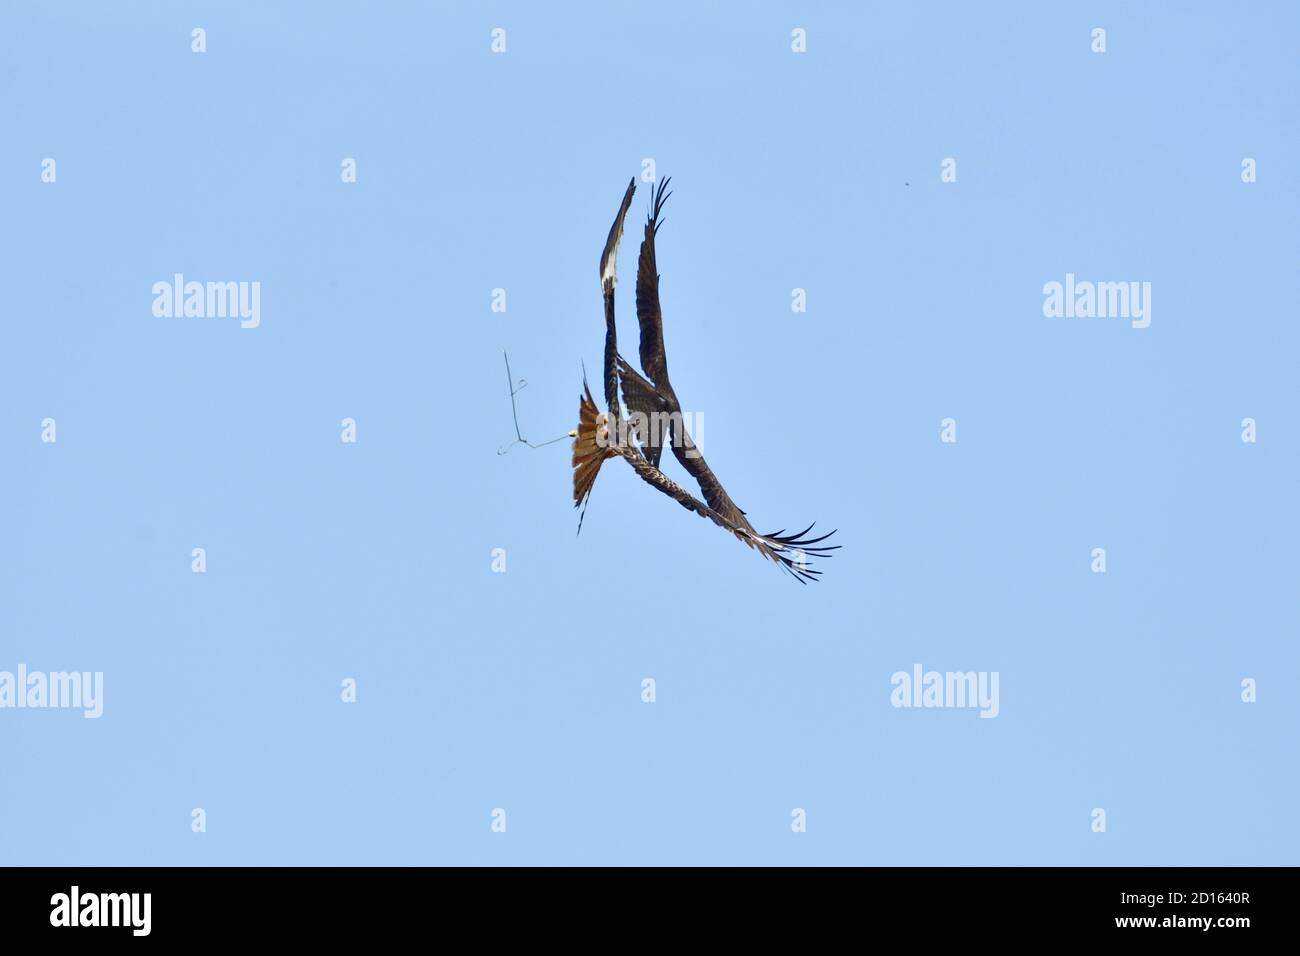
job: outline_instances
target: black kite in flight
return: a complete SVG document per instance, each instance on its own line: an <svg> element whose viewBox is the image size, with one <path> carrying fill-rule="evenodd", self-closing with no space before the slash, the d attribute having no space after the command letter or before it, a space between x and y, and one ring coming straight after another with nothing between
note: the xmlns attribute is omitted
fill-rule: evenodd
<svg viewBox="0 0 1300 956"><path fill-rule="evenodd" d="M668 376L664 346L655 251L655 240L667 194L668 178L652 190L652 202L640 250L636 286L636 300L640 334L639 355L643 376L618 353L615 314L616 257L626 217L636 186L635 178L629 183L599 262L606 324L603 379L606 413L598 410L585 379L572 455L575 507L586 505L604 459L622 457L644 481L703 517L707 517L802 582L815 581L821 572L808 567L808 554L826 557L838 546L817 546L835 532L815 538L805 538L812 526L797 534L759 534L726 492L685 429L679 401ZM658 469L664 445L670 446L681 465L698 482L704 503L697 499ZM618 394L620 383L630 420L623 419Z"/></svg>

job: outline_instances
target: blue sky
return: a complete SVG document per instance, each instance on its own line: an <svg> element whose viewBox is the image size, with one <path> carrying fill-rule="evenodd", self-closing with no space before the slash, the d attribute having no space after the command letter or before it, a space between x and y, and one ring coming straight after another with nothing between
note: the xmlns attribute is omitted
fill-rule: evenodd
<svg viewBox="0 0 1300 956"><path fill-rule="evenodd" d="M25 864L1245 864L1298 862L1298 552L1295 269L1299 10L1292 4L746 4L576 5L565 12L530 4L18 4L7 5L1 43L7 342L0 354L0 670L103 672L104 711L0 709L0 862ZM624 186L648 158L675 186L658 243L668 360L682 404L704 417L707 460L761 531L824 523L842 545L817 586L799 587L730 538L611 465L601 476L578 538L566 444L496 453L514 435L501 353L510 350L524 435L541 442L574 427L582 368L598 369L604 339L596 260ZM261 283L261 324L153 316L151 286L173 277ZM891 675L913 668L999 673L1000 713L891 707ZM1151 323L1043 317L1044 283L1085 280L1151 282ZM634 227L622 253L621 350L634 356ZM629 221L640 224L650 188L642 184Z"/></svg>

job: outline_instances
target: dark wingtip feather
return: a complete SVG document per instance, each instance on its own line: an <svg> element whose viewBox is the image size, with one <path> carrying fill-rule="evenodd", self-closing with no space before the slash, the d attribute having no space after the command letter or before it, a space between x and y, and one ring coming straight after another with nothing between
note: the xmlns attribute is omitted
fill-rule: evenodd
<svg viewBox="0 0 1300 956"><path fill-rule="evenodd" d="M795 560L794 554L814 555L819 557L828 558L832 556L829 552L839 549L841 545L830 545L814 546L819 542L823 541L835 534L835 530L816 538L804 538L815 527L815 522L800 532L786 535L784 529L761 536L772 550L772 556L783 570L802 583L819 580L819 576L823 573L808 566L810 562Z"/></svg>
<svg viewBox="0 0 1300 956"><path fill-rule="evenodd" d="M667 189L672 177L666 177L657 184L652 193L652 200L647 222L654 225L654 231L657 235L658 228L662 223L660 218L663 206L671 194Z"/></svg>

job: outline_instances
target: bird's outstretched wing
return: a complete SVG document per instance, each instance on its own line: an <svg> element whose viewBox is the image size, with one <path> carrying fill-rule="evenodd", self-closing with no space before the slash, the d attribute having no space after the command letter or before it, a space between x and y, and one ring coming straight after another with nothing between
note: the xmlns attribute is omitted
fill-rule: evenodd
<svg viewBox="0 0 1300 956"><path fill-rule="evenodd" d="M662 405L668 426L643 438L650 446L643 449L649 458L653 447L655 466L664 443L670 445L680 464L697 482L707 505L734 525L753 531L744 513L731 499L692 441L683 423L681 406L669 378L664 344L655 243L665 203L671 193L667 188L671 180L668 176L655 187L640 249L636 287L637 312L640 330L639 356L643 370L652 388L649 396L643 380L627 367L622 368L624 397L630 409L648 414L658 405Z"/></svg>
<svg viewBox="0 0 1300 956"><path fill-rule="evenodd" d="M824 546L819 543L834 535L834 531L816 538L805 537L812 529L812 525L797 534L786 535L783 530L772 534L758 534L747 522L742 526L736 524L692 495L665 475L631 447L624 445L614 448L615 453L624 459L644 481L675 500L685 508L711 520L720 527L733 533L739 540L755 549L764 557L777 563L782 569L801 582L816 581L821 572L811 568L810 556L827 557L840 546Z"/></svg>
<svg viewBox="0 0 1300 956"><path fill-rule="evenodd" d="M662 316L658 292L659 280L655 250L655 240L665 202L671 194L667 190L671 177L661 181L652 191L651 209L646 222L639 255L636 286L636 304L640 331L639 356L642 369L654 386L663 387L668 381L662 326Z"/></svg>
<svg viewBox="0 0 1300 956"><path fill-rule="evenodd" d="M620 417L618 392L617 353L617 337L615 311L616 258L624 227L624 222L636 188L636 182L634 176L629 182L618 213L611 227L600 261L600 272L606 323L606 335L604 355L604 388L611 424L616 424Z"/></svg>

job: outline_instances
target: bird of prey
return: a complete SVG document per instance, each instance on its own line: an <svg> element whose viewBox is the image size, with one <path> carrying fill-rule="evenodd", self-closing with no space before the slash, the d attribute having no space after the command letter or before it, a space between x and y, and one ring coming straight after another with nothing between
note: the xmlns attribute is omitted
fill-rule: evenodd
<svg viewBox="0 0 1300 956"><path fill-rule="evenodd" d="M584 377L572 456L575 507L585 507L604 460L622 457L645 482L726 530L803 583L816 580L821 572L810 568L809 555L828 557L839 545L820 545L835 532L814 538L806 537L813 525L796 534L759 534L726 492L685 429L679 400L669 378L664 347L654 240L661 223L669 178L652 189L651 204L640 249L636 283L636 300L640 337L640 373L618 353L615 313L616 259L626 217L636 188L635 177L629 183L600 258L600 274L606 324L603 377L606 411L599 411ZM665 475L659 467L665 444L699 486L703 503ZM623 417L618 395L620 385L629 416Z"/></svg>

